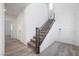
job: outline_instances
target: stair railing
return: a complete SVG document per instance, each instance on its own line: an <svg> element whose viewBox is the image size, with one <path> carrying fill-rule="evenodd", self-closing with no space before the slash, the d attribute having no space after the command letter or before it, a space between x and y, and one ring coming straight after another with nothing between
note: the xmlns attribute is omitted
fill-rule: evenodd
<svg viewBox="0 0 79 59"><path fill-rule="evenodd" d="M55 15L54 13L54 18L50 20L52 20L51 24L50 24L48 29L43 38L40 40L40 32L43 28L44 26L49 20L46 21L40 28L36 27L36 54L39 54L40 52L40 46L46 36L50 30L50 29L55 21Z"/></svg>
<svg viewBox="0 0 79 59"><path fill-rule="evenodd" d="M52 21L50 25L43 38L41 40L40 37L40 33L41 29L37 27L36 28L36 54L39 54L40 52L40 46L47 34L50 30L50 29L52 26L55 20L53 18Z"/></svg>
<svg viewBox="0 0 79 59"><path fill-rule="evenodd" d="M41 45L46 36L50 30L50 29L54 23L55 22L54 18L53 20L49 27L44 36L40 41L40 45Z"/></svg>

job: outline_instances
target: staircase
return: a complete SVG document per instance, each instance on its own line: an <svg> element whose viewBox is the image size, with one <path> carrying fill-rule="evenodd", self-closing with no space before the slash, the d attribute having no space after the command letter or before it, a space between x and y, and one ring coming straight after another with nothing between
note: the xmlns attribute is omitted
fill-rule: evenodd
<svg viewBox="0 0 79 59"><path fill-rule="evenodd" d="M43 24L40 28L36 28L36 36L33 37L30 41L29 43L28 41L28 46L32 48L33 48L34 52L35 50L37 55L38 54L40 53L40 46L48 33L50 30L55 21L55 19L49 19L46 21L47 22Z"/></svg>

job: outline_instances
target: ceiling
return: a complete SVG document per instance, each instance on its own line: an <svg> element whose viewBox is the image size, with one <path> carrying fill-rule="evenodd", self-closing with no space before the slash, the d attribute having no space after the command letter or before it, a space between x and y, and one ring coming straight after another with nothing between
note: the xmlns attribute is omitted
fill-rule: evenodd
<svg viewBox="0 0 79 59"><path fill-rule="evenodd" d="M5 3L5 7L6 11L5 14L9 16L16 17L26 6L30 3Z"/></svg>

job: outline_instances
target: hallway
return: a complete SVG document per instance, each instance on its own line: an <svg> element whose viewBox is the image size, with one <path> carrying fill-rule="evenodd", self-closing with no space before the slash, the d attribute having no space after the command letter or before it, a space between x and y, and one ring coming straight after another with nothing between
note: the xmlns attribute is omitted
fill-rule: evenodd
<svg viewBox="0 0 79 59"><path fill-rule="evenodd" d="M37 55L31 50L33 49L29 48L22 43L18 40L14 39L12 39L9 37L7 37L5 43L5 55L8 56L30 56Z"/></svg>

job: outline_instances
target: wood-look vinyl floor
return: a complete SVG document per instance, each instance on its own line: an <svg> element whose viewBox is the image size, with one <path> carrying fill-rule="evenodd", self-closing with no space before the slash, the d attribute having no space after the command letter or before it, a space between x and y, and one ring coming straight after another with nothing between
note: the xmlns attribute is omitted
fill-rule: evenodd
<svg viewBox="0 0 79 59"><path fill-rule="evenodd" d="M18 40L16 39L7 39L7 41L5 41L5 56L36 56L35 52L33 52L33 50L22 43Z"/></svg>
<svg viewBox="0 0 79 59"><path fill-rule="evenodd" d="M63 42L56 42L58 41L55 42L41 53L38 55L39 56L79 56L79 47L71 44L61 43ZM5 45L5 56L37 56L36 54L35 53L33 50L22 43L18 40L9 38L7 40L6 38Z"/></svg>
<svg viewBox="0 0 79 59"><path fill-rule="evenodd" d="M55 42L45 50L39 55L42 56L79 56L79 46L76 46L74 45L61 42L56 42L58 41Z"/></svg>

